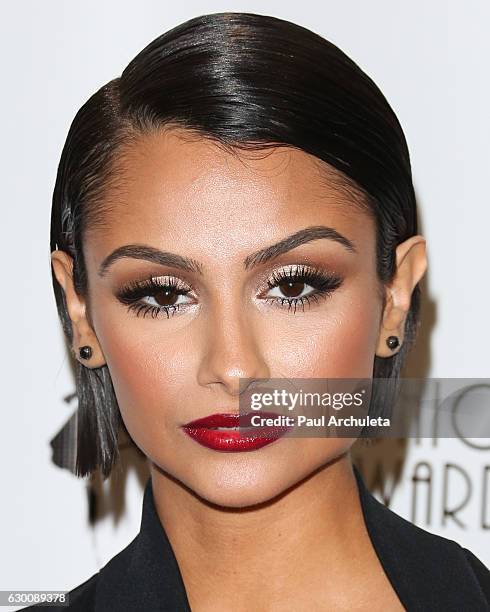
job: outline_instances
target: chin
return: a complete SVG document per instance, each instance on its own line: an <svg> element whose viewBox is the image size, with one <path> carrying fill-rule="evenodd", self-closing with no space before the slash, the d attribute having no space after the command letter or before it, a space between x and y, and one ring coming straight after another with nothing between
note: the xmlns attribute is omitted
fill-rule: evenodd
<svg viewBox="0 0 490 612"><path fill-rule="evenodd" d="M190 493L206 503L225 508L245 508L270 503L297 486L341 455L345 453L351 442L345 439L324 439L290 438L256 451L231 453L213 451L196 446L197 455L191 455L189 452L182 454L181 449L158 456L153 455L152 464L176 484L183 487Z"/></svg>
<svg viewBox="0 0 490 612"><path fill-rule="evenodd" d="M210 486L211 483L195 483L193 487L194 493L207 503L218 506L233 509L251 507L270 502L282 494L288 487L289 483L285 484L277 481L271 482L269 478L260 479L253 485L244 485L243 483L217 482Z"/></svg>
<svg viewBox="0 0 490 612"><path fill-rule="evenodd" d="M302 465L298 463L293 466L285 461L267 460L255 453L230 454L227 457L216 462L212 462L198 472L194 472L187 478L183 477L181 481L186 486L197 496L208 503L222 507L235 508L244 508L268 503L277 498L309 475L316 466Z"/></svg>

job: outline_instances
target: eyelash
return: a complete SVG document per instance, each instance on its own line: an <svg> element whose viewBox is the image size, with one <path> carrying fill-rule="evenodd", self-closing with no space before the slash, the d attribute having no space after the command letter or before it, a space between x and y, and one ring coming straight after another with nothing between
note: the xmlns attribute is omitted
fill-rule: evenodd
<svg viewBox="0 0 490 612"><path fill-rule="evenodd" d="M267 281L268 289L271 290L285 283L304 284L311 286L314 291L305 296L293 297L269 296L263 300L272 303L279 303L282 309L287 304L288 312L294 307L294 314L299 304L304 312L305 303L310 307L312 303L328 297L342 284L343 279L336 274L323 271L303 265L295 265L284 269L274 271ZM122 288L117 294L117 298L138 316L145 316L149 315L155 318L161 313L165 313L168 318L186 305L179 304L164 306L157 306L145 303L140 300L145 297L153 297L162 291L173 292L177 295L186 295L193 291L191 287L173 277L166 276L164 277L152 277L146 280L132 282Z"/></svg>
<svg viewBox="0 0 490 612"><path fill-rule="evenodd" d="M169 317L180 309L180 305L157 306L148 304L141 302L142 297L153 297L157 294L163 291L167 292L169 291L174 292L178 295L186 295L191 292L191 288L174 277L164 276L166 277L152 277L143 281L137 281L130 283L117 292L117 297L122 303L127 305L129 311L134 311L137 316L144 316L150 315L154 318L163 312Z"/></svg>
<svg viewBox="0 0 490 612"><path fill-rule="evenodd" d="M325 299L331 295L343 282L341 277L333 273L323 271L303 265L296 265L288 268L274 271L271 277L267 282L269 289L273 289L286 282L297 284L306 284L314 288L315 291L305 296L296 298L282 297L277 296L265 298L266 301L276 302L279 301L282 307L287 303L289 312L293 306L294 308L293 314L295 314L298 305L302 306L303 313L305 304L311 305L312 301L316 303L321 299Z"/></svg>

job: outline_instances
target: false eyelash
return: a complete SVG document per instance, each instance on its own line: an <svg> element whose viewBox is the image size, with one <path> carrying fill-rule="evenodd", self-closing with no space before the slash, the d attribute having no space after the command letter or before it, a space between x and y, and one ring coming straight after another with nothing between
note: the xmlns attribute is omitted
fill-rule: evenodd
<svg viewBox="0 0 490 612"><path fill-rule="evenodd" d="M314 288L315 292L303 297L293 298L273 296L264 298L265 301L276 304L279 302L281 308L287 303L289 312L294 306L294 314L299 304L304 312L305 304L310 305L330 296L343 282L342 278L335 274L319 270L302 264L277 271L276 269L266 283L270 290L285 282L303 282ZM129 311L134 311L137 316L150 316L155 319L162 311L169 318L185 305L180 304L164 306L158 306L142 303L141 299L148 296L153 297L157 293L163 290L172 290L178 295L187 295L192 289L174 277L152 277L142 281L136 281L129 283L119 290L116 295L120 302L127 305Z"/></svg>
<svg viewBox="0 0 490 612"><path fill-rule="evenodd" d="M155 318L162 312L166 314L168 318L179 310L182 305L157 306L139 302L144 297L154 297L155 294L163 290L172 290L178 295L187 295L191 290L188 286L172 277L166 277L160 278L152 277L143 281L136 281L129 283L117 292L117 297L123 304L127 305L129 311L134 311L137 316L144 316L149 315Z"/></svg>
<svg viewBox="0 0 490 612"><path fill-rule="evenodd" d="M275 303L279 302L282 308L286 303L288 306L288 312L294 307L293 315L298 305L302 306L303 313L305 304L309 306L313 303L330 296L343 282L341 277L333 273L326 272L303 265L293 266L285 270L274 271L271 278L266 282L270 290L285 282L289 282L294 283L303 282L313 287L317 291L306 296L295 298L272 296L264 300Z"/></svg>

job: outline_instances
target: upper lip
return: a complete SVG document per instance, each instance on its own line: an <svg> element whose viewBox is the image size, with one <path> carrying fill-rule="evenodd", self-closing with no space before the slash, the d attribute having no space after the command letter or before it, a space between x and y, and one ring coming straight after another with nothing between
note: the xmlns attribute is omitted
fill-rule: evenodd
<svg viewBox="0 0 490 612"><path fill-rule="evenodd" d="M251 425L251 417L255 414L259 414L263 417L268 417L272 418L280 415L277 413L261 411L257 412L254 411L242 414L236 413L215 413L189 422L183 425L183 427L195 428L196 427L206 428L219 427L245 427Z"/></svg>
<svg viewBox="0 0 490 612"><path fill-rule="evenodd" d="M273 418L278 416L282 413L266 411L261 409L258 411L247 411L246 413L232 412L215 413L208 416L197 419L184 424L183 427L238 427L240 426L245 427L250 425L250 418L255 414L260 414L262 417ZM263 393L269 393L274 391L274 388L258 385L241 393L239 397L239 401L242 406L250 407L252 395L258 392Z"/></svg>

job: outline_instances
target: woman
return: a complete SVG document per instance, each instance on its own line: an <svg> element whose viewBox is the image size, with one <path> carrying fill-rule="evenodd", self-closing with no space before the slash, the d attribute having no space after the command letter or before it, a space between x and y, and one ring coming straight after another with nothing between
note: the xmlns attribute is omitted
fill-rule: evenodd
<svg viewBox="0 0 490 612"><path fill-rule="evenodd" d="M59 314L77 365L78 421L77 472L84 477L99 468L106 477L117 459L117 435L123 426L148 459L151 476L145 488L141 532L134 541L96 574L69 593L70 610L213 610L489 610L490 573L470 551L410 524L374 499L349 458L354 438L281 436L264 440L236 430L242 380L376 378L396 380L417 331L421 281L427 265L424 237L417 233L416 206L406 141L396 116L375 84L339 49L311 31L281 19L247 13L219 13L193 18L157 38L128 65L124 72L93 95L75 116L62 154L53 199L51 234L53 281ZM392 397L386 392L369 414L389 413Z"/></svg>

